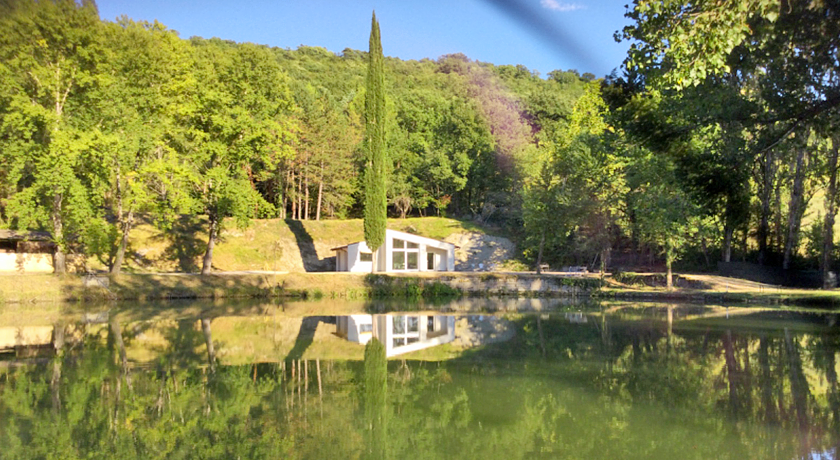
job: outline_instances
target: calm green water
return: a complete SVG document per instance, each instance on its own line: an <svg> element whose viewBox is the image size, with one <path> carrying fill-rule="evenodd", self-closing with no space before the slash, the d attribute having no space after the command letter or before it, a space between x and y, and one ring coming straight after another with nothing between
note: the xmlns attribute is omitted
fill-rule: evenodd
<svg viewBox="0 0 840 460"><path fill-rule="evenodd" d="M545 305L530 303L515 311L477 314L409 312L371 315L364 312L400 309L394 305L346 308L356 315L296 316L305 306L224 307L153 310L141 305L65 314L50 324L0 324L0 458L250 458L708 459L835 459L840 441L840 397L836 376L840 334L835 313L663 305ZM361 343L378 336L390 356L385 364ZM442 307L444 311L465 311L463 304ZM497 311L496 307L478 304L472 310ZM342 305L323 308L341 313Z"/></svg>

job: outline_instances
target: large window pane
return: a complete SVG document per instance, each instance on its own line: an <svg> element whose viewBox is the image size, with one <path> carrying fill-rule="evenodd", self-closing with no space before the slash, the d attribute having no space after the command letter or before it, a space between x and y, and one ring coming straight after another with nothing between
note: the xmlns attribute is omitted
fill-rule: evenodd
<svg viewBox="0 0 840 460"><path fill-rule="evenodd" d="M395 239L393 241L393 247L396 248L405 248L405 240Z"/></svg>
<svg viewBox="0 0 840 460"><path fill-rule="evenodd" d="M408 332L418 332L419 330L419 321L418 317L414 316L412 316L407 318L407 328Z"/></svg>
<svg viewBox="0 0 840 460"><path fill-rule="evenodd" d="M405 252L399 251L395 251L393 254L392 265L393 270L405 270Z"/></svg>
<svg viewBox="0 0 840 460"><path fill-rule="evenodd" d="M405 316L393 316L393 334L405 334Z"/></svg>
<svg viewBox="0 0 840 460"><path fill-rule="evenodd" d="M407 248L410 249L418 249L419 247L419 245L417 243L407 242Z"/></svg>
<svg viewBox="0 0 840 460"><path fill-rule="evenodd" d="M414 252L411 252L407 253L407 268L411 270L417 270L418 268L418 253Z"/></svg>

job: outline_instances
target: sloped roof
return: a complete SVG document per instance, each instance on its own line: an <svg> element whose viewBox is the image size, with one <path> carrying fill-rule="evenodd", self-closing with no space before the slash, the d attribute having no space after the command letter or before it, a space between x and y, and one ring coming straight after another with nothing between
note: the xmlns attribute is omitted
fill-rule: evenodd
<svg viewBox="0 0 840 460"><path fill-rule="evenodd" d="M434 241L440 243L448 244L452 245L455 249L459 249L460 246L444 241L422 236L422 235L413 234L390 229L386 229L386 232L391 234L393 236L401 236L418 238L426 240ZM331 249L331 251L339 251L348 248L348 246L361 243L362 241L351 243L345 245L336 247Z"/></svg>

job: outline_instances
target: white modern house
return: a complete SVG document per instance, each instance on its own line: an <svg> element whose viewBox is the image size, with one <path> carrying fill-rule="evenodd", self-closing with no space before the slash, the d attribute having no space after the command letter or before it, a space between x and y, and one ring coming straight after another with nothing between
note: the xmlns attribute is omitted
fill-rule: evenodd
<svg viewBox="0 0 840 460"><path fill-rule="evenodd" d="M387 229L385 241L376 254L376 272L407 272L440 271L453 271L455 264L455 244L408 233ZM363 272L369 273L373 271L373 251L362 241L331 249L336 252L336 271Z"/></svg>
<svg viewBox="0 0 840 460"><path fill-rule="evenodd" d="M375 336L385 346L386 356L390 357L451 342L455 339L455 317L444 315L358 315L338 316L336 323L336 334L350 341L365 344Z"/></svg>

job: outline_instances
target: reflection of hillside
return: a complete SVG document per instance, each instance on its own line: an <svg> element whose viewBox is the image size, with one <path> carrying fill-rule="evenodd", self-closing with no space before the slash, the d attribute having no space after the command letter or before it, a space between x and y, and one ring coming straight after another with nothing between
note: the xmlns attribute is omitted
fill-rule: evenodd
<svg viewBox="0 0 840 460"><path fill-rule="evenodd" d="M840 391L837 374L840 337L834 314L757 311L750 324L749 316L705 315L698 309L672 311L672 306L647 307L647 319L627 319L631 315L521 314L504 317L403 314L403 339L412 330L407 317L431 318L454 322L455 341L404 355L383 365L388 388L377 408L386 438L380 449L391 458L451 458L455 451L471 458L502 459L559 458L687 459L834 458L840 439ZM0 458L31 458L34 451L48 458L362 458L369 447L369 424L359 422L365 395L364 363L350 360L282 360L298 341L304 318L262 317L213 317L203 328L199 317L163 322L133 321L65 324L56 335L66 340L62 353L45 363L0 371ZM339 322L320 321L302 355L365 349L334 334ZM404 358L445 348L470 345L472 350L453 359L431 364ZM144 355L154 364L133 367L128 376L120 367L120 340L136 358ZM211 332L220 364L209 373L205 342ZM189 359L176 357L180 345ZM234 359L243 360L241 365L224 364Z"/></svg>

